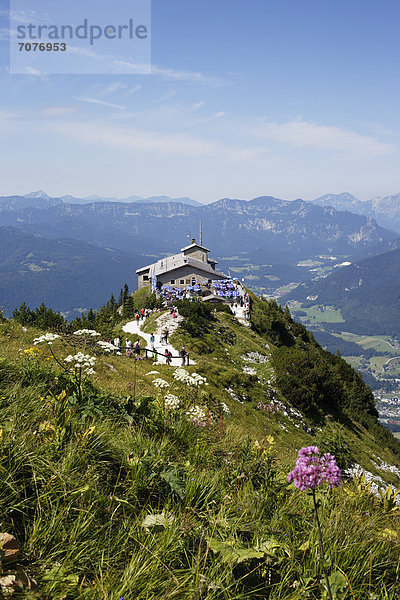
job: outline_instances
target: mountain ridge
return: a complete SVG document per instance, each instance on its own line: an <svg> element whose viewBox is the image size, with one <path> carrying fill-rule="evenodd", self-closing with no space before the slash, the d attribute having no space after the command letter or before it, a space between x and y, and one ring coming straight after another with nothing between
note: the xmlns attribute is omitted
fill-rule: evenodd
<svg viewBox="0 0 400 600"><path fill-rule="evenodd" d="M60 200L65 203L84 204L95 202L120 202L127 203L138 202L143 203L166 202L174 202L192 205L195 206L203 204L188 197L184 197L172 198L166 195L143 197L136 195L131 195L125 198L111 197L105 197L95 194L84 197L78 197L71 195L67 195L52 197L42 190L38 190L18 197L33 200L39 199L44 200ZM0 197L0 202L8 197Z"/></svg>
<svg viewBox="0 0 400 600"><path fill-rule="evenodd" d="M209 205L193 206L173 202L144 204L138 203L116 203L98 202L82 205L58 203L42 209L30 208L17 211L0 211L0 225L18 227L29 233L40 233L44 235L58 237L63 235L101 245L109 245L121 249L136 242L146 251L165 252L175 251L176 239L182 238L182 245L188 235L198 231L201 219L208 242L216 253L224 255L237 252L238 235L240 234L241 251L249 251L257 247L263 247L275 257L286 254L293 262L313 254L337 253L343 255L358 251L370 245L385 242L389 244L397 238L396 234L378 226L372 218L338 211L331 207L322 207L299 200L291 202L269 197L259 197L249 201L223 199ZM160 218L167 218L161 226Z"/></svg>
<svg viewBox="0 0 400 600"><path fill-rule="evenodd" d="M64 312L98 307L105 298L106 290L113 289L116 294L130 272L134 272L145 258L141 256L111 249L99 248L85 242L66 238L50 239L37 234L30 235L11 227L0 227L0 235L2 242L0 246L0 307L7 316L25 300L38 307L42 302Z"/></svg>
<svg viewBox="0 0 400 600"><path fill-rule="evenodd" d="M361 201L348 193L342 193L340 194L327 194L312 201L312 203L324 206L332 206L340 210L347 210L354 213L367 216L372 217L382 226L397 231L395 232L400 233L400 193L382 197L378 196L366 201Z"/></svg>
<svg viewBox="0 0 400 600"><path fill-rule="evenodd" d="M348 260L352 262L373 254L381 253L399 246L400 240L396 234L379 226L373 218L336 210L331 206L323 207L302 200L286 201L270 196L260 196L249 201L229 198L221 199L212 204L193 206L176 202L93 202L85 204L64 203L60 200L17 197L0 212L0 227L13 227L28 236L37 235L49 240L70 239L91 245L89 255L94 259L94 247L99 250L111 248L134 258L126 263L126 274L122 275L120 285L127 280L131 288L136 286L136 269L166 255L174 254L192 238L196 238L202 222L203 241L210 249L222 272L231 273L233 277L247 278L248 283L260 291L272 292L280 285L287 285L294 281L304 281L314 276L310 268L304 269L301 261L315 262L327 269L332 268L331 259L338 263ZM102 301L98 286L94 286L92 304L95 308ZM65 310L65 306L58 301L53 308ZM41 203L39 207L25 206L26 202ZM68 258L67 253L60 265L67 266ZM114 289L115 279L110 279L108 287ZM21 270L17 259L14 266L17 273ZM101 274L101 264L97 264L96 272ZM72 288L65 294L72 295ZM52 285L49 278L46 285Z"/></svg>

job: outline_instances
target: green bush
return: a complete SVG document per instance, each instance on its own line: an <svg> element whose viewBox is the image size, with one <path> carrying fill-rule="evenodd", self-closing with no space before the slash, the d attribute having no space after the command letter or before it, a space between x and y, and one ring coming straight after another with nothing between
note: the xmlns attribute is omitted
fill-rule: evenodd
<svg viewBox="0 0 400 600"><path fill-rule="evenodd" d="M334 423L329 422L315 438L315 444L319 449L321 453L329 453L335 456L336 462L341 470L343 471L352 467L354 463L354 454L351 447L345 438L344 428Z"/></svg>

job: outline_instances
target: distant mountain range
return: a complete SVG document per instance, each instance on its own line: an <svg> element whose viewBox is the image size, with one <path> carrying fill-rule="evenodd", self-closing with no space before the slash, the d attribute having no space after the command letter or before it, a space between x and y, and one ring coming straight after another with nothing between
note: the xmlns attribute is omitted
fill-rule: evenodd
<svg viewBox="0 0 400 600"><path fill-rule="evenodd" d="M83 197L77 197L70 195L65 195L58 197L52 197L42 190L23 195L5 196L0 197L0 211L19 210L27 208L43 208L62 204L88 204L101 202L154 204L155 203L175 203L201 207L203 204L188 197L173 198L163 195L159 196L143 197L135 195L131 195L125 198L110 197L95 195ZM383 227L391 229L400 234L400 193L383 197L376 197L366 201L361 201L351 194L346 192L337 194L326 194L315 199L311 203L325 207L332 207L340 211L346 211L373 218Z"/></svg>
<svg viewBox="0 0 400 600"><path fill-rule="evenodd" d="M135 271L145 259L133 253L126 253L113 249L99 248L78 240L62 239L48 239L38 235L30 235L14 228L0 227L0 309L9 316L15 307L19 307L25 300L32 309L43 302L49 307L76 315L77 311L99 305L106 302L112 292L117 295L124 281L133 279Z"/></svg>
<svg viewBox="0 0 400 600"><path fill-rule="evenodd" d="M289 282L309 280L315 273L301 263L311 260L330 267L345 260L355 261L400 247L398 235L378 225L373 218L338 210L329 206L321 206L300 200L290 202L267 196L247 201L226 198L208 205L192 204L162 197L161 202L151 199L129 202L96 200L73 203L62 198L50 198L40 190L26 196L0 197L0 226L21 234L21 255L9 246L9 258L4 256L8 269L8 286L3 286L0 304L11 306L18 304L26 281L24 300L33 304L40 300L39 286L27 282L43 281L43 295L54 309L68 310L72 307L97 307L105 300L104 296L127 281L132 290L136 287L136 269L161 257L178 251L193 237L199 238L199 226L202 221L203 240L219 263L218 268L236 277L244 278L247 285L268 293ZM43 270L24 266L32 244L41 248L40 260L56 264ZM87 275L87 284L78 299L73 281L76 276L83 281ZM108 259L111 255L118 258L114 268ZM71 271L69 254L77 257ZM9 274L14 270L20 276L14 279ZM65 278L70 285L61 284ZM6 230L0 230L2 238ZM36 260L32 263L41 266Z"/></svg>
<svg viewBox="0 0 400 600"><path fill-rule="evenodd" d="M297 265L298 261L320 254L334 254L338 256L363 256L391 249L396 238L396 234L378 226L373 219L358 215L345 213L330 207L322 207L300 200L289 202L270 197L260 197L250 201L223 199L208 205L193 206L176 202L141 203L93 202L89 204L66 204L59 202L46 207L5 210L0 212L0 226L16 227L27 233L57 238L64 237L81 240L99 246L106 246L122 250L159 255L172 252L185 245L188 238L197 237L201 220L203 224L204 240L216 255L228 257L258 250L262 251L267 262Z"/></svg>
<svg viewBox="0 0 400 600"><path fill-rule="evenodd" d="M345 324L335 324L334 328L361 334L377 334L400 335L400 248L364 260L336 270L326 277L312 283L306 284L296 289L288 298L303 301L307 305L321 304L333 306L340 309Z"/></svg>
<svg viewBox="0 0 400 600"><path fill-rule="evenodd" d="M167 196L154 196L146 198L138 196L132 196L122 199L114 197L103 197L95 195L81 198L70 195L66 195L59 197L50 197L44 190L41 190L21 196L0 196L0 211L7 210L19 210L30 207L33 208L44 208L48 206L54 206L58 204L89 204L94 202L145 203L175 203L186 204L194 206L202 206L202 204L188 197L176 198L171 198Z"/></svg>
<svg viewBox="0 0 400 600"><path fill-rule="evenodd" d="M370 200L364 202L359 200L349 193L343 193L339 194L328 194L320 197L312 202L325 207L331 206L339 210L343 210L362 215L368 216L374 218L381 226L386 227L400 233L400 194L398 194L382 197L376 197Z"/></svg>

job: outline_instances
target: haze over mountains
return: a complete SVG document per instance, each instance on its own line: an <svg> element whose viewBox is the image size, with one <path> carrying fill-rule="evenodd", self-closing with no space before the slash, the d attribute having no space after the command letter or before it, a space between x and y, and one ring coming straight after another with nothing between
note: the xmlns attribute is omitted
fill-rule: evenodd
<svg viewBox="0 0 400 600"><path fill-rule="evenodd" d="M292 281L307 281L316 275L311 268L304 268L302 261L317 260L331 267L346 260L353 262L400 247L398 235L379 225L372 217L346 212L300 200L288 202L267 195L248 201L226 198L208 205L196 203L187 198L174 200L164 197L120 201L88 198L72 202L71 197L53 198L40 191L26 195L0 198L0 220L1 236L8 240L1 255L0 274L6 284L2 285L0 302L8 311L25 300L37 305L41 297L46 298L52 308L67 311L77 308L97 307L105 301L111 289L117 293L125 280L133 290L137 283L135 270L167 254L174 253L186 244L188 239L198 236L200 221L203 229L203 240L219 263L218 268L236 277L245 277L246 284L266 293ZM86 276L85 294L77 297L75 281ZM354 199L326 196L318 201L328 204L336 200L346 204ZM96 282L86 275L90 272L97 273ZM29 257L32 245L35 249L34 258ZM38 280L44 292L32 293L39 289ZM48 287L55 290L48 296ZM56 263L49 268L45 262Z"/></svg>
<svg viewBox="0 0 400 600"><path fill-rule="evenodd" d="M7 196L0 197L0 210L18 210L29 207L36 208L43 208L60 204L89 204L95 202L132 203L178 203L201 207L203 204L188 197L172 198L166 195L145 197L134 195L122 198L93 195L85 197L77 197L70 195L65 195L58 197L52 197L42 190L23 195ZM382 197L376 197L363 202L347 192L336 194L326 194L315 199L310 203L325 207L332 207L340 211L347 211L357 214L372 217L383 227L391 229L400 234L400 193Z"/></svg>
<svg viewBox="0 0 400 600"><path fill-rule="evenodd" d="M218 256L228 256L261 249L266 252L266 258L273 261L295 263L317 253L333 253L343 256L351 254L368 255L372 248L381 245L384 250L390 249L397 235L378 226L373 219L354 214L350 215L329 207L322 207L300 200L289 202L270 197L260 197L250 201L223 199L208 205L193 206L176 202L129 203L115 202L94 202L87 204L66 204L49 199L47 206L20 208L16 206L0 212L0 226L16 227L27 233L35 233L50 237L65 237L82 240L96 245L128 250L140 248L141 253L169 253L185 243L187 238L197 235L202 220L205 241Z"/></svg>
<svg viewBox="0 0 400 600"><path fill-rule="evenodd" d="M133 195L126 198L121 199L114 197L104 197L96 195L92 195L88 197L75 197L71 195L66 195L59 197L52 197L42 190L23 195L5 196L0 196L0 211L5 210L18 210L29 207L34 208L44 208L47 206L53 206L64 203L73 204L87 204L95 202L113 202L132 203L136 202L145 203L160 203L177 202L183 204L188 204L194 206L201 206L201 203L187 197L177 198L171 198L167 196L153 196L145 198Z"/></svg>
<svg viewBox="0 0 400 600"><path fill-rule="evenodd" d="M347 193L329 194L320 197L312 202L322 206L331 206L339 210L346 210L350 212L371 217L375 219L381 226L389 228L400 233L400 193L383 197L376 197L367 201L360 201L351 194Z"/></svg>

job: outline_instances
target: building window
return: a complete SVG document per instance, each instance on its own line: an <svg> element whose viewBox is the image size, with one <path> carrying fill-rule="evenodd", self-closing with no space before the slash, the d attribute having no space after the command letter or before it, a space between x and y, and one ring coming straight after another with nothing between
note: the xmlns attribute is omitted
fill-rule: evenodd
<svg viewBox="0 0 400 600"><path fill-rule="evenodd" d="M147 275L143 275L143 281L148 281L149 280L149 276Z"/></svg>
<svg viewBox="0 0 400 600"><path fill-rule="evenodd" d="M180 280L180 284L184 284L186 282L183 280L184 279Z"/></svg>
<svg viewBox="0 0 400 600"><path fill-rule="evenodd" d="M175 280L173 279L171 279L171 284L175 284Z"/></svg>
<svg viewBox="0 0 400 600"><path fill-rule="evenodd" d="M186 284L190 284L190 279L186 279Z"/></svg>
<svg viewBox="0 0 400 600"><path fill-rule="evenodd" d="M212 281L210 278L208 281L208 284L211 284L212 282Z"/></svg>

